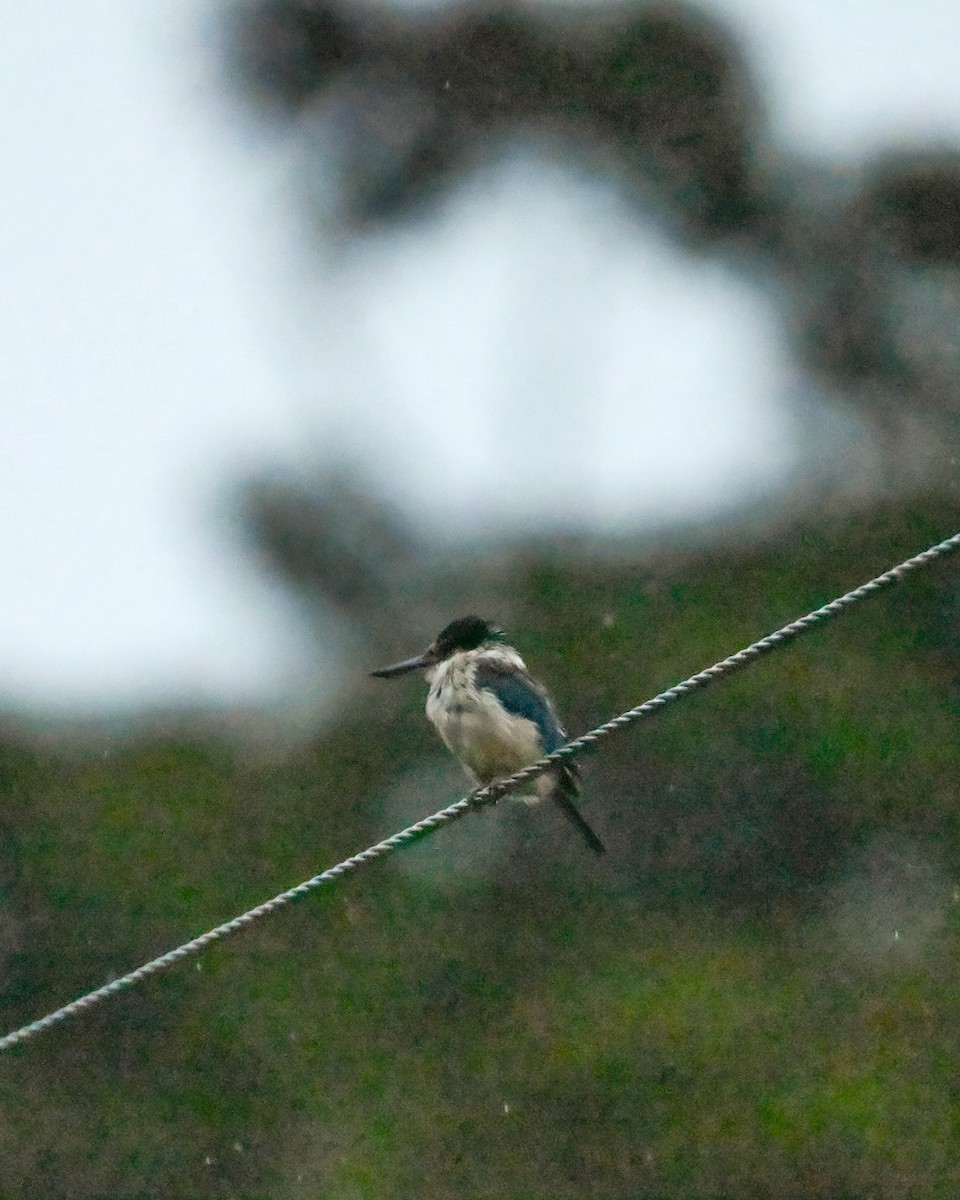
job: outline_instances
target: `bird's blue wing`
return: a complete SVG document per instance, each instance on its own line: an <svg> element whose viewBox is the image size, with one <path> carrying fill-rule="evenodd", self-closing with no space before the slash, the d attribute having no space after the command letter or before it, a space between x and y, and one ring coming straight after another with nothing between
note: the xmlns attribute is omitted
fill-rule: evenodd
<svg viewBox="0 0 960 1200"><path fill-rule="evenodd" d="M475 679L477 687L491 691L505 710L511 714L531 721L538 727L546 754L565 744L566 736L546 696L531 677L510 667L500 665L494 661L482 659L477 663Z"/></svg>
<svg viewBox="0 0 960 1200"><path fill-rule="evenodd" d="M544 689L527 673L489 658L481 658L476 665L475 683L477 687L491 691L507 712L534 722L539 731L545 753L551 753L567 741L566 735ZM553 767L550 773L554 781L552 798L567 818L574 824L589 846L597 853L603 853L605 849L603 843L581 814L573 801L580 791L578 770L576 762L570 761Z"/></svg>

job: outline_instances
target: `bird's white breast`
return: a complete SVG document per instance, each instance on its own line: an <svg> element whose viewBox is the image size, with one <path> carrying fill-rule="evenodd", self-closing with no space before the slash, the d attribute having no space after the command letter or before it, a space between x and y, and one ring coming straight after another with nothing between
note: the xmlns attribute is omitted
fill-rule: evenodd
<svg viewBox="0 0 960 1200"><path fill-rule="evenodd" d="M524 668L521 658L507 646L489 650L459 652L439 664L432 672L425 713L448 748L477 780L484 783L520 769L541 757L543 748L539 729L534 722L506 711L491 691L476 687L475 675L477 662L484 657L498 659L506 665Z"/></svg>

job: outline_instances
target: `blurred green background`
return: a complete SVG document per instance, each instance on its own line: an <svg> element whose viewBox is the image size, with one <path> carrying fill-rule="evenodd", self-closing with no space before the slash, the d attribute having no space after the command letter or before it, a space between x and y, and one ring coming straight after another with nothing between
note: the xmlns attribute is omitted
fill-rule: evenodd
<svg viewBox="0 0 960 1200"><path fill-rule="evenodd" d="M609 741L587 768L587 810L611 849L598 864L554 815L505 801L323 892L4 1057L1 1187L5 1195L557 1196L948 1195L957 1184L960 948L956 630L957 566L947 560L734 678ZM304 750L264 763L233 744L183 728L84 752L6 737L0 769L6 795L2 938L7 1024L33 1016L334 862L456 796L461 784L421 718L422 686L380 689L359 673L335 726ZM817 522L747 548L639 553L625 561L517 547L484 584L511 609L513 638L551 681L574 729L585 728L838 593L946 533L956 507L936 496ZM470 575L445 585L472 596Z"/></svg>
<svg viewBox="0 0 960 1200"><path fill-rule="evenodd" d="M611 739L585 765L584 809L611 851L598 863L556 815L507 800L353 875L0 1058L0 1196L20 1197L675 1198L956 1196L960 1183L960 806L958 776L960 563L945 560L732 678ZM218 9L232 99L281 137L311 121L338 87L340 239L402 237L521 129L560 139L575 170L595 173L685 253L719 261L765 288L811 394L855 427L868 452L829 480L815 461L775 499L660 531L559 529L471 540L394 507L383 478L332 453L314 476L263 472L236 485L234 516L252 566L286 586L309 625L340 650L333 700L308 734L292 736L264 714L176 712L62 726L9 712L0 721L0 1033L16 1027L306 878L459 797L465 782L424 721L422 681L371 681L368 669L419 650L450 617L475 609L498 620L553 693L572 733L590 728L960 529L955 450L960 396L960 342L949 319L960 293L960 169L954 148L914 146L879 153L842 181L775 144L744 52L724 26L681 4L607 13L461 8L411 16L292 0L262 0ZM329 213L330 163L307 135L300 145L305 247Z"/></svg>

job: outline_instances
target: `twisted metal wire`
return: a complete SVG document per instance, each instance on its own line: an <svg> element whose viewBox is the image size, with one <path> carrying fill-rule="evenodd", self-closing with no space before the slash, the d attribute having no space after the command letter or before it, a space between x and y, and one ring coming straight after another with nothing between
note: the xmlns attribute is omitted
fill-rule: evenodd
<svg viewBox="0 0 960 1200"><path fill-rule="evenodd" d="M130 987L180 961L196 954L212 943L236 932L277 910L305 896L317 888L381 856L410 843L441 825L458 819L473 807L473 797L469 796L344 860L319 874L228 921L221 924L93 991L86 994L41 1018L0 1038L0 1051L8 1049Z"/></svg>
<svg viewBox="0 0 960 1200"><path fill-rule="evenodd" d="M707 686L722 677L739 670L819 624L841 614L847 609L937 559L960 549L960 532L903 562L871 580L783 627L579 737L568 742L550 755L506 778L496 781L472 796L475 801L491 796L494 800L519 784L542 773L554 761L577 756L604 738L691 692Z"/></svg>
<svg viewBox="0 0 960 1200"><path fill-rule="evenodd" d="M148 962L129 973L0 1038L0 1051L9 1049L194 954L351 871L404 846L461 817L476 807L491 803L550 768L555 762L578 756L618 730L623 729L680 698L746 666L757 659L937 559L960 549L960 532L905 561L864 584L757 641L579 737L522 770L479 789L455 803L352 856L304 882Z"/></svg>

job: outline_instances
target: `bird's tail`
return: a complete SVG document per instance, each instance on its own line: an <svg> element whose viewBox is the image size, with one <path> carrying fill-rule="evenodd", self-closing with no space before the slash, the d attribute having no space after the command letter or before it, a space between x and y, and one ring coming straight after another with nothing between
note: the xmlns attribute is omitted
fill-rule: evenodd
<svg viewBox="0 0 960 1200"><path fill-rule="evenodd" d="M576 774L568 767L562 765L550 779L554 784L550 792L550 797L564 815L576 828L589 847L598 855L604 854L607 848L583 816L574 802L580 791Z"/></svg>

